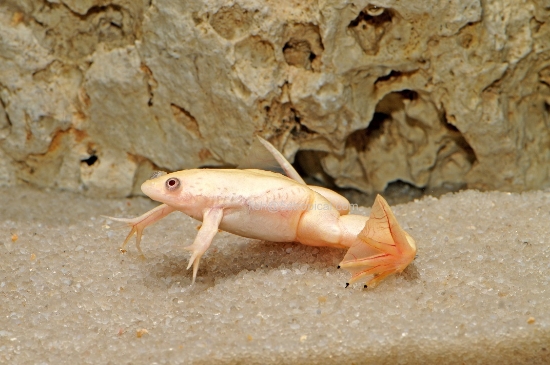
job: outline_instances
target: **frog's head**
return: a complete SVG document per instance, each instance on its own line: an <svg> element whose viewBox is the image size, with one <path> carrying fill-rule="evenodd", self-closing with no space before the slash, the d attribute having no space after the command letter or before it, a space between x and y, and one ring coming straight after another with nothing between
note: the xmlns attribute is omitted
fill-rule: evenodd
<svg viewBox="0 0 550 365"><path fill-rule="evenodd" d="M155 171L152 176L141 185L142 192L152 199L164 203L170 203L177 197L181 196L182 186L182 171L168 174L165 172L159 171Z"/></svg>

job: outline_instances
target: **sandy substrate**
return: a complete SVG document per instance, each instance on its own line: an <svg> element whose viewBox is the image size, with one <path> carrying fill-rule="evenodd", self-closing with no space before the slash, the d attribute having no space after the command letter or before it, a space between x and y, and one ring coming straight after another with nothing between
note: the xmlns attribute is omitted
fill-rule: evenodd
<svg viewBox="0 0 550 365"><path fill-rule="evenodd" d="M192 243L198 223L177 212L145 231L142 247L147 259L141 261L132 242L125 255L118 250L128 231L99 216L135 217L158 204L142 198L119 200L92 199L68 193L38 191L19 187L0 190L0 363L21 364L101 363L106 364L222 363L271 364L338 364L495 363L550 363L550 192L541 191L518 194L466 191L394 206L394 212L403 227L417 240L418 257L403 274L391 277L376 288L364 290L360 284L344 289L349 274L335 268L344 255L344 250L308 247L296 244L268 243L220 233L202 260L197 283L191 287L191 273L185 269L190 253L181 248ZM360 214L368 214L369 209L360 208Z"/></svg>

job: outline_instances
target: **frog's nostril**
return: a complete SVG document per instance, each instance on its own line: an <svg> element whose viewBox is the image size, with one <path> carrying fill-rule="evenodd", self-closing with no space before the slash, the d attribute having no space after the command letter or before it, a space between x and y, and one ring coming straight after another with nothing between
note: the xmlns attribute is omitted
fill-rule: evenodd
<svg viewBox="0 0 550 365"><path fill-rule="evenodd" d="M166 175L167 173L163 171L154 171L150 177L149 180L154 179L160 176Z"/></svg>

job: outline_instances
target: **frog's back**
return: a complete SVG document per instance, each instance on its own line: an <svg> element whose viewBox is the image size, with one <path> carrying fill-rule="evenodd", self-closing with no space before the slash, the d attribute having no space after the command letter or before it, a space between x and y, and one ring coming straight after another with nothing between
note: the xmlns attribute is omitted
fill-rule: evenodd
<svg viewBox="0 0 550 365"><path fill-rule="evenodd" d="M235 198L239 197L246 199L283 189L296 188L290 190L310 190L306 186L295 181L281 174L268 171L252 169L243 170L233 169L198 169L196 170L187 170L185 192L195 195L207 195L212 198L230 197Z"/></svg>

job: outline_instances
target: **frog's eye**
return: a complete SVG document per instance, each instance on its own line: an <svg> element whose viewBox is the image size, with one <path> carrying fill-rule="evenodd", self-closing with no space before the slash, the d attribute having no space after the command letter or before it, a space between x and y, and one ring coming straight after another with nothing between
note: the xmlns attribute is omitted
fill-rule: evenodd
<svg viewBox="0 0 550 365"><path fill-rule="evenodd" d="M180 180L177 178L173 177L168 179L167 178L165 185L167 190L172 191L176 190L180 185Z"/></svg>

